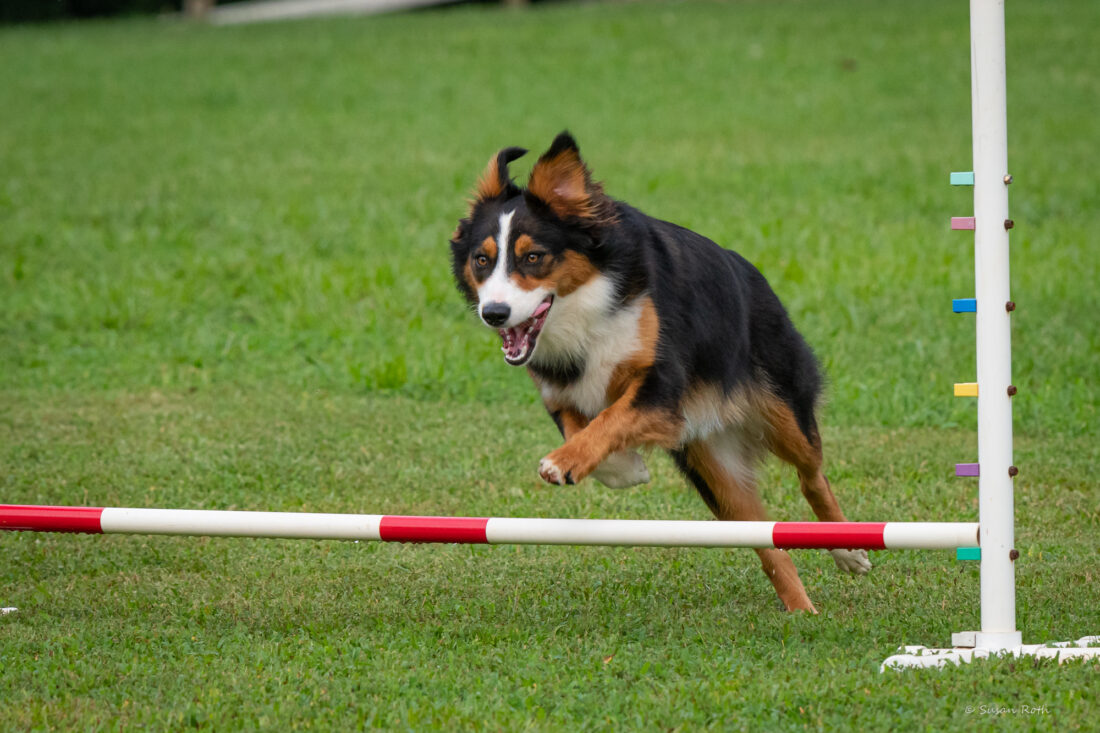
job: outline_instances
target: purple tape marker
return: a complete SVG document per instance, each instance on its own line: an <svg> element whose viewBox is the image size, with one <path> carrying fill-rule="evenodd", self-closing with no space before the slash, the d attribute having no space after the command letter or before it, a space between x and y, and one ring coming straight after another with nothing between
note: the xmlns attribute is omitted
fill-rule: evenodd
<svg viewBox="0 0 1100 733"><path fill-rule="evenodd" d="M978 463L960 463L956 465L956 477L976 477L980 475Z"/></svg>

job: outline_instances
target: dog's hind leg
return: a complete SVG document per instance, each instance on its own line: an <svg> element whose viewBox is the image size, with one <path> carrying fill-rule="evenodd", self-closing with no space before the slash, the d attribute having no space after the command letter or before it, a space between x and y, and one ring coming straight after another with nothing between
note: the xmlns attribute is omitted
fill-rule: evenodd
<svg viewBox="0 0 1100 733"><path fill-rule="evenodd" d="M624 488L650 482L650 475L644 459L637 451L628 449L612 453L599 464L591 476L610 488Z"/></svg>
<svg viewBox="0 0 1100 733"><path fill-rule="evenodd" d="M848 520L840 508L822 468L823 462L822 444L816 424L811 411L808 418L809 435L804 433L790 407L778 399L773 399L764 411L767 425L769 447L779 458L795 467L799 477L801 490L819 521L844 522ZM872 568L866 550L833 549L829 551L839 569L859 575L865 574Z"/></svg>
<svg viewBox="0 0 1100 733"><path fill-rule="evenodd" d="M726 431L670 452L680 468L696 487L703 499L719 520L752 521L763 521L767 519L765 510L756 492L753 471L754 456L743 452L743 445L735 431ZM788 553L782 550L767 548L755 549L764 571L788 611L803 610L816 613Z"/></svg>

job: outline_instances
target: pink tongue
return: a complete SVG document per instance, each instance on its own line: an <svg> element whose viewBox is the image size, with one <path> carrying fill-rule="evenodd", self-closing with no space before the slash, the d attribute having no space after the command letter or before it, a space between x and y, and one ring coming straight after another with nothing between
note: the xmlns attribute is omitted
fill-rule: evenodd
<svg viewBox="0 0 1100 733"><path fill-rule="evenodd" d="M534 313L533 312L532 318L537 318L545 313L550 309L551 305L548 301L544 301L544 302L540 304Z"/></svg>

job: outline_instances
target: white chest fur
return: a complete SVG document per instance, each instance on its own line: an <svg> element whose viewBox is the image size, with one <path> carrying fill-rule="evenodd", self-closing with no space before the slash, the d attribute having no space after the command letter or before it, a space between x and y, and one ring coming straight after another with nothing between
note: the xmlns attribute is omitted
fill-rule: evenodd
<svg viewBox="0 0 1100 733"><path fill-rule="evenodd" d="M541 389L544 400L572 406L589 418L593 418L608 406L606 394L608 385L616 366L639 349L639 325L643 308L637 300L629 306L613 311L614 283L602 276L598 276L568 296L555 301L539 340L535 358L541 363L550 365L583 362L585 366L581 378L565 386L544 383Z"/></svg>

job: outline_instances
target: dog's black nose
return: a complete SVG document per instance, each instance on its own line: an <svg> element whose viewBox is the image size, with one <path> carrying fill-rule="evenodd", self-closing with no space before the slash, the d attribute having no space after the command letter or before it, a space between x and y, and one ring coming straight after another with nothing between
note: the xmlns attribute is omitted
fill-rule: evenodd
<svg viewBox="0 0 1100 733"><path fill-rule="evenodd" d="M500 326L506 322L510 315L510 306L502 302L491 302L486 304L482 308L482 318L489 326Z"/></svg>

